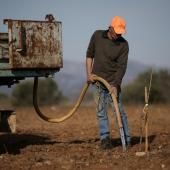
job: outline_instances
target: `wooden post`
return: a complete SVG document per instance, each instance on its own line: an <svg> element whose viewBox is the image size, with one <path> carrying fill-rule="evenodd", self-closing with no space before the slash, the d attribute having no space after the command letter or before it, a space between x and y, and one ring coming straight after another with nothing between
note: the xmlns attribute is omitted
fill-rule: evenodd
<svg viewBox="0 0 170 170"><path fill-rule="evenodd" d="M147 88L145 85L145 107L144 112L145 116L144 114L145 118L144 121L145 119L145 151L147 154L148 150L148 95Z"/></svg>

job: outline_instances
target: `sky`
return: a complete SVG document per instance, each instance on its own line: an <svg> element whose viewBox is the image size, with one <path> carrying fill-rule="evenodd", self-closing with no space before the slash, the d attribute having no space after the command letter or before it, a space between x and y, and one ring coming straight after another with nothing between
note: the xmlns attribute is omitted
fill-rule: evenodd
<svg viewBox="0 0 170 170"><path fill-rule="evenodd" d="M170 68L170 51L169 53L170 45L170 21L169 17L170 5L170 0L95 0L0 0L0 32L7 32L7 26L3 25L3 19L7 18L14 19L20 19L43 20L46 14L52 13L57 21L62 21L63 55L64 62L66 60L71 60L81 62L85 61L87 47L91 36L95 30L104 30L108 28L112 18L116 15L123 17L127 23L127 33L123 36L128 40L130 49L129 54L129 59L137 61L148 65Z"/></svg>

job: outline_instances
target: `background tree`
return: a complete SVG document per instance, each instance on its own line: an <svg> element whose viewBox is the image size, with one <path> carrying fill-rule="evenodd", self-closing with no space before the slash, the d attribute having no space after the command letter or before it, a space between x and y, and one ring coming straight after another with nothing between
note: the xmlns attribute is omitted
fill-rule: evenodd
<svg viewBox="0 0 170 170"><path fill-rule="evenodd" d="M169 99L170 93L170 73L166 70L160 69L162 70L154 71L153 74L152 85L151 90L150 99L149 99L151 103L170 103L170 97ZM138 76L135 80L123 88L123 98L124 102L129 103L144 103L144 87L146 86L148 87L149 85L151 70L148 70Z"/></svg>
<svg viewBox="0 0 170 170"><path fill-rule="evenodd" d="M8 97L6 94L2 93L0 93L0 100L7 99Z"/></svg>
<svg viewBox="0 0 170 170"><path fill-rule="evenodd" d="M45 78L47 79L41 79L39 80L38 93L38 102L40 105L43 104L56 104L64 100L65 100L65 98L62 94L62 93L59 89L57 84L54 80L50 78ZM15 105L32 105L33 101L32 99L33 97L33 80L27 80L17 85L12 92L12 103Z"/></svg>

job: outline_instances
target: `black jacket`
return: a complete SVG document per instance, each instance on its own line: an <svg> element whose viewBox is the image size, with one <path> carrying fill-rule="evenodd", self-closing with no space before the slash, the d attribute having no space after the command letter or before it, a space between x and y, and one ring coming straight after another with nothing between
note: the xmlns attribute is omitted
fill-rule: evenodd
<svg viewBox="0 0 170 170"><path fill-rule="evenodd" d="M128 56L129 49L128 42L122 37L117 38L119 39L114 40L110 40L107 35L107 30L98 30L96 31L95 31L91 38L87 51L86 55L87 59L89 57L94 59L93 70L92 68L92 73L97 75L103 78L107 81L112 85L120 88L122 80L123 77L126 71Z"/></svg>

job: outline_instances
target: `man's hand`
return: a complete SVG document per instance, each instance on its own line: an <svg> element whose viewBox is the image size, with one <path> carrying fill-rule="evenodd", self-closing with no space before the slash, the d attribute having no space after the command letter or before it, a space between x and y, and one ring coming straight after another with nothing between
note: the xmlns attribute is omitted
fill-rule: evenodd
<svg viewBox="0 0 170 170"><path fill-rule="evenodd" d="M111 86L110 91L109 89L110 94L114 94L116 98L117 96L118 98L118 95L117 88L115 86Z"/></svg>
<svg viewBox="0 0 170 170"><path fill-rule="evenodd" d="M90 83L94 83L95 81L93 77L94 77L94 74L90 74L88 75L87 76L87 82Z"/></svg>

